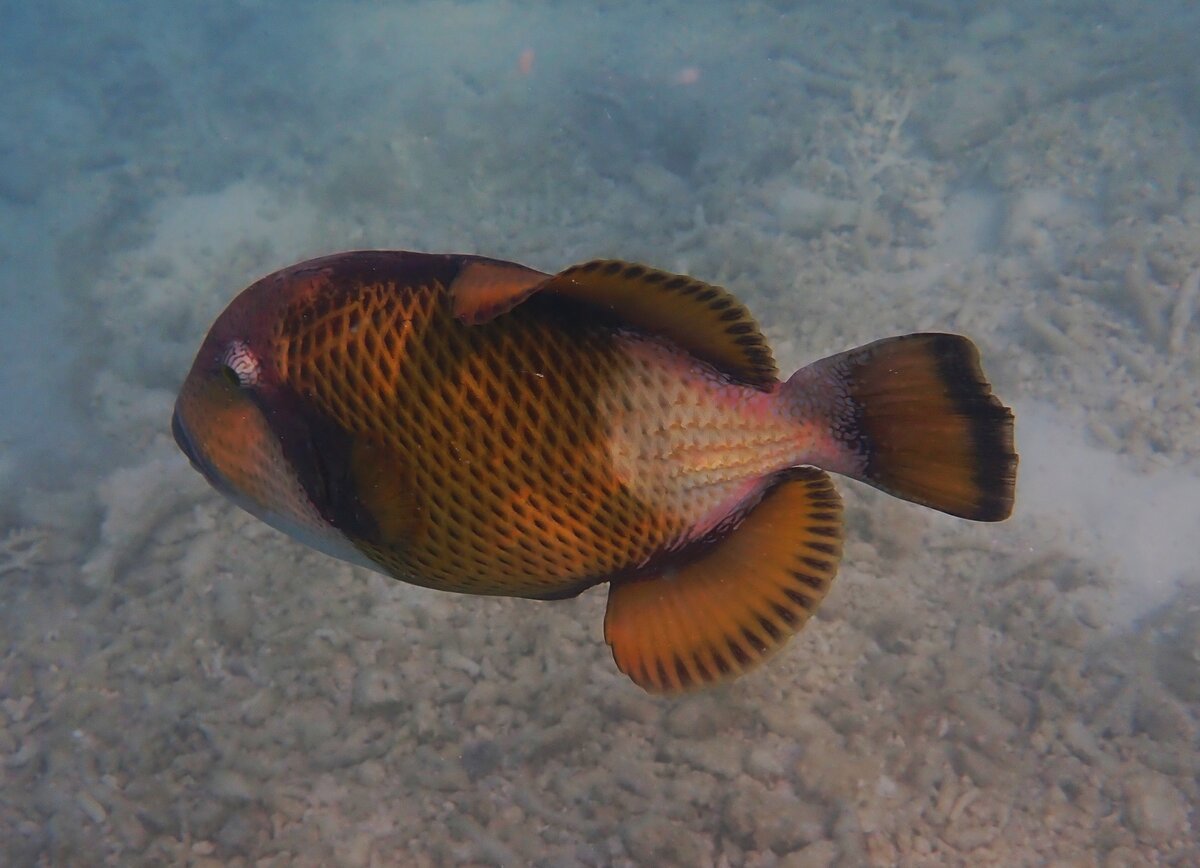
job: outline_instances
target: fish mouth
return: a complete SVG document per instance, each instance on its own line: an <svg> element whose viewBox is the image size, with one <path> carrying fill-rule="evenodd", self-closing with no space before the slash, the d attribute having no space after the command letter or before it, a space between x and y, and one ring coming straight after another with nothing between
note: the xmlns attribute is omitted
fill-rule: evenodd
<svg viewBox="0 0 1200 868"><path fill-rule="evenodd" d="M179 448L188 459L193 468L201 474L211 484L220 488L220 477L212 463L205 458L196 447L192 439L180 417L178 408L172 414L171 428L173 436Z"/></svg>
<svg viewBox="0 0 1200 868"><path fill-rule="evenodd" d="M180 419L177 408L173 413L171 423L171 428L174 439L180 449L187 457L192 465L198 470L200 469L196 453L189 437Z"/></svg>

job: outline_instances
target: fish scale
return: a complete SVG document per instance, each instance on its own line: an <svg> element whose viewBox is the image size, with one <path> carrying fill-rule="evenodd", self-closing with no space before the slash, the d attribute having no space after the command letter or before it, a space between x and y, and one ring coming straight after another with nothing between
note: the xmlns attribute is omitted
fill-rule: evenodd
<svg viewBox="0 0 1200 868"><path fill-rule="evenodd" d="M421 514L420 531L403 541L355 540L384 567L434 587L475 592L543 595L572 584L644 563L652 552L684 536L687 516L662 514L630 497L611 471L598 410L588 396L612 389L624 366L612 337L595 328L563 332L549 314L532 309L508 314L509 327L486 332L461 325L450 315L446 290L438 285L399 293L385 286L366 286L340 308L296 312L285 332L295 349L287 352L286 383L312 399L345 429L385 440L413 469L414 512ZM496 556L506 539L526 539L532 531L544 535L543 545ZM517 421L508 447L489 433L497 418ZM405 341L391 343L383 336L399 322L404 323ZM630 385L653 392L654 381L634 382Z"/></svg>

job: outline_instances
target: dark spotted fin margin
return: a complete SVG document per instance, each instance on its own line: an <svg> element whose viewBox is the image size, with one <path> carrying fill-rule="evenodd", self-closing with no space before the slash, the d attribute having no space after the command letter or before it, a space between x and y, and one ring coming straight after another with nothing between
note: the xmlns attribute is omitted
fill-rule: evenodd
<svg viewBox="0 0 1200 868"><path fill-rule="evenodd" d="M665 693L694 689L739 676L776 652L801 628L826 595L835 576L842 552L842 505L829 476L816 468L804 467L783 471L756 506L725 536L696 558L651 577L612 584L603 628L618 668L648 692Z"/></svg>

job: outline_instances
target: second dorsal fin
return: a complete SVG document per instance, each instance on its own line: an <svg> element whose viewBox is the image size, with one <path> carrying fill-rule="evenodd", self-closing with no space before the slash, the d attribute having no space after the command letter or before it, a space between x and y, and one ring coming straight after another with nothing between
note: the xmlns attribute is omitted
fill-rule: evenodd
<svg viewBox="0 0 1200 868"><path fill-rule="evenodd" d="M768 344L748 309L727 290L681 275L677 275L618 260L596 260L570 267L547 280L536 290L568 298L614 315L632 328L667 338L737 381L766 390L777 382L777 369Z"/></svg>

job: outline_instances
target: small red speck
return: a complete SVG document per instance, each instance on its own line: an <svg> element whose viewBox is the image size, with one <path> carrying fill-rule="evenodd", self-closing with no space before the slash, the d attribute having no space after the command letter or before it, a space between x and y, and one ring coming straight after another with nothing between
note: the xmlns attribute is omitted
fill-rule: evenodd
<svg viewBox="0 0 1200 868"><path fill-rule="evenodd" d="M531 73L534 65L535 53L532 48L526 48L520 53L517 63L517 70L521 75L526 76Z"/></svg>
<svg viewBox="0 0 1200 868"><path fill-rule="evenodd" d="M687 66L678 70L673 77L674 83L685 86L689 86L698 83L701 77L701 72L699 67L693 66Z"/></svg>

